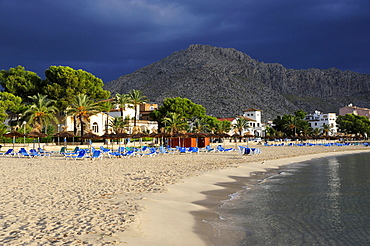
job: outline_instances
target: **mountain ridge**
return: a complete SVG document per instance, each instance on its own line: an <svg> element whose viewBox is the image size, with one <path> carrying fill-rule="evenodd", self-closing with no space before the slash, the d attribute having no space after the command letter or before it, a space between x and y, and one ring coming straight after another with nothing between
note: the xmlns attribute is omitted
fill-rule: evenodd
<svg viewBox="0 0 370 246"><path fill-rule="evenodd" d="M187 97L195 103L203 105L207 110L207 114L219 117L232 117L241 114L242 110L249 108L261 109L265 120L274 118L278 115L291 114L297 110L302 109L310 113L316 110L324 112L338 112L339 108L351 103L355 105L365 107L369 106L370 84L370 75L357 73L350 71L342 71L336 68L322 69L311 68L307 69L288 69L278 63L266 63L257 61L246 54L233 48L222 48L206 45L194 44L183 50L178 51L156 62L137 70L130 74L124 75L104 85L104 89L110 90L112 94L121 93L126 93L133 89L141 90L151 101L159 103L168 97Z"/></svg>

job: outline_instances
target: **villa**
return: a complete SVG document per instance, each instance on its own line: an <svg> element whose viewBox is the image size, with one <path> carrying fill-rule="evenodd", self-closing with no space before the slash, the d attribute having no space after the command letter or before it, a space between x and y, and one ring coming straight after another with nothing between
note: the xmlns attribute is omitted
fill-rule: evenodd
<svg viewBox="0 0 370 246"><path fill-rule="evenodd" d="M243 110L243 115L241 116L229 118L218 118L218 120L224 121L226 120L231 122L231 126L235 124L237 120L237 118L243 117L245 119L249 122L249 126L245 129L243 130L242 135L247 134L247 133L252 134L257 137L263 137L265 134L265 124L263 124L261 120L262 118L262 111L254 108L250 108L250 109ZM231 130L228 134L233 135L234 134L234 130Z"/></svg>
<svg viewBox="0 0 370 246"><path fill-rule="evenodd" d="M315 111L314 114L307 114L305 120L308 121L308 122L312 128L318 128L323 129L325 125L329 125L330 127L330 129L328 133L331 136L336 135L338 131L337 125L336 122L337 117L335 113L325 113L327 114L322 113L319 111Z"/></svg>
<svg viewBox="0 0 370 246"><path fill-rule="evenodd" d="M116 117L121 117L121 112L117 104L113 109L108 112L101 112L96 114L89 117L89 121L84 123L87 124L87 129L89 129L95 134L100 136L111 129L109 125L112 120ZM152 111L158 107L157 104L145 104L137 106L136 127L142 132L147 131L152 132L156 132L158 129L158 123L152 120L149 115L151 111ZM57 132L61 132L63 128L67 128L67 132L73 132L73 129L75 129L75 118L61 114L58 117L60 124L57 125ZM126 127L128 133L134 133L134 124L135 112L134 108L128 106L123 110L122 115L123 119L127 119L128 127ZM79 122L76 127L77 131L77 135L80 135L81 128Z"/></svg>

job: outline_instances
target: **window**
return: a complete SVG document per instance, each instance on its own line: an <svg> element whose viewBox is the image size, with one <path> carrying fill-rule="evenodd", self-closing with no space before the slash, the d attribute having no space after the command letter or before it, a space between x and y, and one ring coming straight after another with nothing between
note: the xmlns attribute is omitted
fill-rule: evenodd
<svg viewBox="0 0 370 246"><path fill-rule="evenodd" d="M98 133L99 131L99 127L97 123L95 121L92 126L92 128L93 132Z"/></svg>

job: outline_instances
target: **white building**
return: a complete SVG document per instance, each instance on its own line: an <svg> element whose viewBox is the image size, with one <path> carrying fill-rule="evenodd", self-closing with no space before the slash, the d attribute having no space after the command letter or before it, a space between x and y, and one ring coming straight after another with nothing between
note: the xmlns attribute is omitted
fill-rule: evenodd
<svg viewBox="0 0 370 246"><path fill-rule="evenodd" d="M121 112L117 106L109 112L101 112L96 114L89 117L89 120L87 127L85 123L86 130L90 129L93 133L101 136L107 131L105 130L110 130L109 123L116 117L121 117ZM158 124L156 121L148 120L141 120L140 117L141 113L140 108L142 107L138 106L137 107L136 126L141 132L146 131L153 132L158 130ZM134 124L135 112L134 108L128 105L123 112L123 119L128 119L128 127L126 128L128 133L133 133ZM73 117L67 117L64 115L60 115L59 119L60 123L57 130L59 133L65 127L67 127L67 131L73 132L75 122ZM81 129L79 121L76 126L77 134L79 137Z"/></svg>
<svg viewBox="0 0 370 246"><path fill-rule="evenodd" d="M257 137L261 137L265 136L265 125L261 122L262 116L262 111L257 109L251 108L249 109L243 110L243 115L238 117L241 117L245 118L248 122L248 126L249 125L242 133L242 135L249 133L252 134ZM237 118L219 118L220 121L226 120L231 122L231 126L235 125L237 120L238 116ZM233 128L229 133L231 136L235 131Z"/></svg>
<svg viewBox="0 0 370 246"><path fill-rule="evenodd" d="M249 125L250 127L246 130L253 134L257 137L263 137L265 134L265 127L263 123L262 122L262 111L254 108L250 108L250 109L243 110L243 116L249 120Z"/></svg>
<svg viewBox="0 0 370 246"><path fill-rule="evenodd" d="M315 111L314 114L307 114L305 120L309 122L310 126L313 128L318 128L323 129L324 125L329 125L330 127L328 134L332 136L337 134L337 130L338 130L336 122L337 117L335 113L330 113L324 114L319 111Z"/></svg>
<svg viewBox="0 0 370 246"><path fill-rule="evenodd" d="M89 118L88 126L84 125L86 126L84 127L89 127L84 131L86 134L86 130L92 130L93 133L98 135L100 136L104 134L106 129L109 128L109 121L115 117L112 117L106 113L102 112L99 113L91 116ZM67 131L72 132L73 132L74 128L75 121L73 117L69 116L62 116L59 121L62 124L58 124L58 127L57 132L61 132L63 128L67 127ZM81 127L79 122L77 122L77 126L76 127L77 131L77 135L79 136L81 131Z"/></svg>

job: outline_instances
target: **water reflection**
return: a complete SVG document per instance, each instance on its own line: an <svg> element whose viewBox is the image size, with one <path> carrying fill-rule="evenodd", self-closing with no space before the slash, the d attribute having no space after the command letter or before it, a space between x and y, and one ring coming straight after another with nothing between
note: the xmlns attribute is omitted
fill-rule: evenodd
<svg viewBox="0 0 370 246"><path fill-rule="evenodd" d="M327 192L328 204L328 213L332 214L329 216L331 225L333 230L337 231L341 231L343 229L342 225L341 216L340 199L341 195L341 179L339 174L340 164L335 156L328 159L328 188Z"/></svg>

